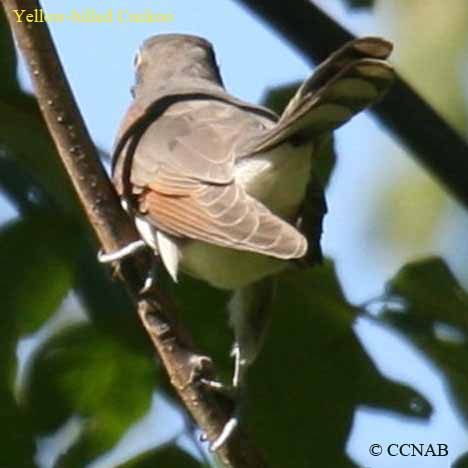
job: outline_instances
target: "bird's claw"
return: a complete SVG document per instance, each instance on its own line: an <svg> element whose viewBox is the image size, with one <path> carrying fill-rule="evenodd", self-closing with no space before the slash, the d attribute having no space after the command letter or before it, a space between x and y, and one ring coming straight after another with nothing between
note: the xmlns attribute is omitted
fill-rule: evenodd
<svg viewBox="0 0 468 468"><path fill-rule="evenodd" d="M210 380L202 376L206 375L211 373L213 365L212 359L208 356L204 355L194 354L190 357L190 373L187 382L187 386L197 382L204 384Z"/></svg>
<svg viewBox="0 0 468 468"><path fill-rule="evenodd" d="M147 293L152 290L153 287L156 282L156 266L153 262L153 264L149 272L146 277L142 288L140 290L138 294L143 295Z"/></svg>
<svg viewBox="0 0 468 468"><path fill-rule="evenodd" d="M227 422L223 427L220 434L216 438L213 442L210 443L209 448L210 452L215 452L226 443L226 442L232 435L237 427L239 423L239 419L237 415L233 415ZM208 439L207 435L203 432L200 436L200 442L206 442Z"/></svg>
<svg viewBox="0 0 468 468"><path fill-rule="evenodd" d="M232 381L232 385L227 385L219 381L202 378L199 379L200 383L213 390L221 393L234 401L235 407L232 415L224 425L219 435L210 443L209 450L214 453L227 442L234 432L239 424L242 404L242 393L244 378L247 362L242 357L238 344L235 343L231 352L231 355L235 360L234 372ZM204 442L208 440L207 434L203 433L200 436L200 441Z"/></svg>
<svg viewBox="0 0 468 468"><path fill-rule="evenodd" d="M246 369L247 369L248 363L246 359L242 358L242 354L239 346L237 342L234 344L230 354L234 359L234 372L232 381L232 385L234 389L238 389L242 386Z"/></svg>
<svg viewBox="0 0 468 468"><path fill-rule="evenodd" d="M120 261L132 255L136 252L148 246L141 238L140 240L132 242L120 249L109 253L105 253L100 249L97 255L98 261L101 263L115 263L116 273L120 267ZM151 290L155 283L156 276L154 263L153 266L145 279L144 283L139 292L140 295L144 295Z"/></svg>

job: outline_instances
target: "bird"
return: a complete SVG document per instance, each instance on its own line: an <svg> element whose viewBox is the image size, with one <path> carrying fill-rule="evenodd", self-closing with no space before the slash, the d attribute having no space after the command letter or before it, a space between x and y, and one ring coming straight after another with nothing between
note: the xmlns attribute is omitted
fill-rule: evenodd
<svg viewBox="0 0 468 468"><path fill-rule="evenodd" d="M204 281L214 287L234 291L229 306L235 340L232 353L235 359L233 387L241 387L245 372L258 355L269 320L267 304L272 295L274 275L301 263L312 265L321 261L320 239L326 207L323 189L316 168L321 149L334 130L383 97L394 79L394 70L387 60L393 49L392 43L378 37L364 37L348 42L329 56L299 88L280 115L267 108L235 98L225 89L212 44L202 37L181 34L160 34L147 39L137 53L134 61L136 80L132 90L133 100L121 124L114 146L112 176L123 207L132 218L141 236L140 240L119 251L100 255L102 262L115 261L144 246L152 249L175 282L182 272ZM238 416L233 416L212 446L216 449L224 443L237 424ZM254 74L253 70L244 69L244 73Z"/></svg>

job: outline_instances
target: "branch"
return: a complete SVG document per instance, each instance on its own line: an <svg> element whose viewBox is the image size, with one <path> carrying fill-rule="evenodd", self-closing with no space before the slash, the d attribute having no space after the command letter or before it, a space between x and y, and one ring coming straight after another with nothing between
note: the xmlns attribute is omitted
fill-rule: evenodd
<svg viewBox="0 0 468 468"><path fill-rule="evenodd" d="M17 22L17 18L13 10L26 10L31 12L42 7L37 0L3 0L3 5L11 28L28 65L40 108L58 152L96 236L106 252L112 252L139 238L133 223L121 208L118 197L101 164L65 76L46 23ZM228 405L210 391L194 382L193 373L198 354L187 331L175 319L175 309L160 290L156 288L143 298L139 292L152 260L149 254L141 254L122 263L120 277L134 300L142 323L157 351L175 389L186 407L202 430L213 440L221 431L230 414ZM266 466L260 454L250 443L242 431L238 430L217 453L224 467L260 468Z"/></svg>
<svg viewBox="0 0 468 468"><path fill-rule="evenodd" d="M372 109L376 116L403 142L419 161L433 173L464 206L468 209L468 147L466 141L451 127L401 78L397 78L396 82L384 99ZM284 0L238 0L262 17L285 37L311 62L320 62L354 36L342 27L309 0L290 0L286 8Z"/></svg>

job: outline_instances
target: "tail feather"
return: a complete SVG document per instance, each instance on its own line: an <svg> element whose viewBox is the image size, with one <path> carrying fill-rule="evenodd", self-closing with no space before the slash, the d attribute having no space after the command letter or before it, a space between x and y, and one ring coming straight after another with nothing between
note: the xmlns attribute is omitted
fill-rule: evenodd
<svg viewBox="0 0 468 468"><path fill-rule="evenodd" d="M355 115L382 98L394 79L393 67L384 59L391 53L391 45L386 41L375 38L364 38L349 43L326 60L309 79L304 82L289 103L275 127L264 134L248 149L250 154L268 150L286 140L297 141L307 141L322 133L336 129Z"/></svg>
<svg viewBox="0 0 468 468"><path fill-rule="evenodd" d="M391 43L380 38L372 37L367 37L350 41L337 51L332 54L323 62L319 65L311 76L303 83L282 114L282 120L295 111L297 107L307 96L315 93L334 77L338 73L345 68L351 63L365 58L383 60L387 59L393 48Z"/></svg>

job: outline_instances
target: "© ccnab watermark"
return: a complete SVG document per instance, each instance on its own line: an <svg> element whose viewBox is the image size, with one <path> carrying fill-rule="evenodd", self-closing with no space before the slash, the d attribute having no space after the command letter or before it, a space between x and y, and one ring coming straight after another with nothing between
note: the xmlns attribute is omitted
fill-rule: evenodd
<svg viewBox="0 0 468 468"><path fill-rule="evenodd" d="M154 12L149 9L147 9L142 12L132 12L125 8L117 9L110 8L104 12L91 8L77 9L73 8L68 13L60 12L61 13L50 12L46 13L43 9L28 10L24 9L12 10L12 12L16 17L16 22L39 23L62 23L66 22L81 23L111 23L115 22L120 23L168 23L174 21L174 15L171 13L164 13Z"/></svg>
<svg viewBox="0 0 468 468"><path fill-rule="evenodd" d="M386 445L376 443L369 446L369 453L373 456L377 457L385 454L386 455L394 457L446 457L449 453L447 444L439 443L434 444L430 443L428 444L400 443L393 443Z"/></svg>

